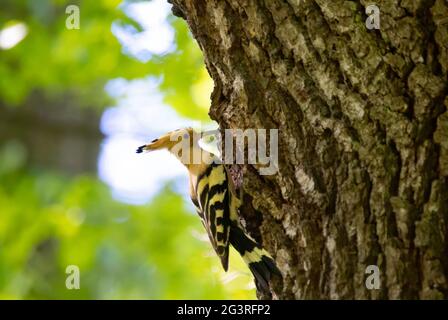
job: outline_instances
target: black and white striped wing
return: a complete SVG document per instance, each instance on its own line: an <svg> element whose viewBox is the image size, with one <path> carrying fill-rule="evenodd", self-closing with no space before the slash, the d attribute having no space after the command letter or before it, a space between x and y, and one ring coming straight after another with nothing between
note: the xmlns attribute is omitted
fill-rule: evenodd
<svg viewBox="0 0 448 320"><path fill-rule="evenodd" d="M223 165L215 164L210 164L204 172L198 177L195 190L196 197L193 201L198 209L198 213L206 230L213 247L220 259L224 269L227 271L228 267L229 236L230 226L230 215L228 181L227 173Z"/></svg>

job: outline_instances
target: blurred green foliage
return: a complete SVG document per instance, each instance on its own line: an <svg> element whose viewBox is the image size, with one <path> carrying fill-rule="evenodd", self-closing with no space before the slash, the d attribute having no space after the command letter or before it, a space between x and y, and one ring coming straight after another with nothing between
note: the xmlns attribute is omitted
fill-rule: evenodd
<svg viewBox="0 0 448 320"><path fill-rule="evenodd" d="M95 178L86 175L70 179L59 174L30 172L17 167L2 167L0 191L0 298L51 299L69 298L82 299L199 299L246 298L251 297L252 291L247 289L249 275L225 285L221 282L222 273L217 271L220 266L208 243L195 236L203 232L196 216L186 210L182 199L167 187L147 206L133 206L119 203L111 199L109 190ZM68 265L79 266L81 278L81 290L67 290L65 283L66 275L65 270ZM15 145L10 144L1 150L1 161L7 153L16 155L20 166L21 150ZM243 263L233 257L233 263Z"/></svg>
<svg viewBox="0 0 448 320"><path fill-rule="evenodd" d="M213 252L197 217L177 194L168 186L148 205L134 206L117 202L111 197L109 189L93 175L70 176L64 173L35 167L27 161L27 151L21 143L9 141L0 145L0 299L68 299L72 298L81 299L199 299L226 298L243 299L255 297L250 274L237 254L231 253L232 270L225 277L217 258ZM10 107L19 107L25 104L33 104L32 93L38 91L49 101L59 101L54 98L68 95L78 101L77 106L102 110L110 101L103 89L108 80L118 77L133 79L150 75L162 78L160 88L167 102L182 115L199 120L208 120L207 113L211 83L204 66L200 50L192 39L184 22L169 16L169 23L174 27L176 50L165 55L155 56L145 63L126 55L118 40L111 34L111 23L132 24L138 32L140 25L126 17L118 7L120 0L87 1L43 0L2 0L0 4L0 30L19 21L27 26L28 33L23 41L9 50L0 50L0 104ZM65 6L76 3L81 9L81 27L78 31L65 29ZM81 272L81 290L68 290L65 286L67 265L78 265Z"/></svg>
<svg viewBox="0 0 448 320"><path fill-rule="evenodd" d="M104 108L109 102L106 95L101 93L105 83L112 78L121 77L128 79L140 78L149 75L161 77L160 89L166 98L166 102L176 109L181 115L200 120L209 120L207 115L208 101L204 101L202 88L210 90L211 82L205 70L202 55L196 43L192 40L185 22L172 16L168 20L175 30L176 51L163 55L154 55L148 62L143 63L125 54L121 45L111 31L112 23L132 26L137 33L141 28L138 23L127 17L119 7L121 0L106 0L98 1L80 0L76 1L62 0L2 0L0 6L0 30L15 23L25 23L28 33L23 41L9 50L0 50L0 101L12 106L22 105L33 90L43 91L49 98L63 91L68 92L77 99L81 100L82 105L98 108ZM73 4L78 5L80 9L80 29L66 29L66 7Z"/></svg>

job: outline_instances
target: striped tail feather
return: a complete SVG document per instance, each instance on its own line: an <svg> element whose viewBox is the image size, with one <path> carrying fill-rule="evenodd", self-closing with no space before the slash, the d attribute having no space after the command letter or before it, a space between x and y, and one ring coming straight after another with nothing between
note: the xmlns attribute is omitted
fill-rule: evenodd
<svg viewBox="0 0 448 320"><path fill-rule="evenodd" d="M230 231L230 243L240 254L253 274L257 288L267 291L269 290L269 284L272 274L282 275L281 274L274 261L266 250L263 249L239 227L232 224Z"/></svg>

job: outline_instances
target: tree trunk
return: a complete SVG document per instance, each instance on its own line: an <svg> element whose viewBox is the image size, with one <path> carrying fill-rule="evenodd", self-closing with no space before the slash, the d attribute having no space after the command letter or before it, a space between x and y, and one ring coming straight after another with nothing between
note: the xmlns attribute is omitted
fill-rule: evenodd
<svg viewBox="0 0 448 320"><path fill-rule="evenodd" d="M279 173L262 177L252 165L245 165L243 184L247 210L243 213L249 229L274 256L283 278L273 281L271 293L258 292L260 298L297 299L401 299L448 298L448 111L448 2L444 0L392 0L376 1L380 14L380 30L366 28L368 1L290 0L277 1L211 0L172 0L174 14L185 18L202 50L208 70L215 83L210 114L223 128L279 128ZM370 265L378 265L380 289L368 289L366 268Z"/></svg>

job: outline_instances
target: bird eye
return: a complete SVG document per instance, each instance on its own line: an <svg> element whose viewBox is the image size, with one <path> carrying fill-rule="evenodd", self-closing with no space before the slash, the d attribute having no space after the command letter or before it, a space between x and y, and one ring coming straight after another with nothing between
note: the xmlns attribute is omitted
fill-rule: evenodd
<svg viewBox="0 0 448 320"><path fill-rule="evenodd" d="M183 136L184 140L185 139L189 138L189 136L186 132Z"/></svg>

